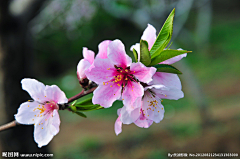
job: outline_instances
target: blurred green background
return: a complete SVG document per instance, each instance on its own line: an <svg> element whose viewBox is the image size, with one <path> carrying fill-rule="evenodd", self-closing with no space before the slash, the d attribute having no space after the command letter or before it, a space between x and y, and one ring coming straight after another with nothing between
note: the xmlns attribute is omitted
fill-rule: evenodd
<svg viewBox="0 0 240 159"><path fill-rule="evenodd" d="M177 101L163 100L163 104L165 108L165 117L159 124L154 123L149 129L140 128L133 124L129 125L123 125L123 132L117 137L114 132L114 123L117 118L117 109L121 107L121 102L115 102L112 108L85 113L89 117L85 119L66 111L60 111L61 122L59 134L54 137L50 144L50 150L54 153L54 158L63 159L67 158L72 159L84 158L111 159L129 158L134 159L150 159L167 158L168 153L179 152L183 153L188 152L194 153L199 152L231 152L240 153L240 68L240 0L229 1L219 0L104 0L71 0L67 1L54 0L46 2L37 16L28 24L33 40L33 76L44 83L49 85L56 84L70 97L80 92L81 88L78 82L76 74L76 67L82 56L82 48L86 47L97 54L100 41L119 39L125 44L125 48L129 56L133 56L130 50L131 45L139 42L141 36L148 23L152 24L159 32L171 9L176 8L172 41L173 41L172 49L181 48L193 51L186 57L174 65L184 73L180 77L185 97Z"/></svg>

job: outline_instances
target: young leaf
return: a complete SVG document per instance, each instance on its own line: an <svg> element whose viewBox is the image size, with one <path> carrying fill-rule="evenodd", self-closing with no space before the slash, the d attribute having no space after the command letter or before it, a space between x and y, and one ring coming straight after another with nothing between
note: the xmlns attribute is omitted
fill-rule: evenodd
<svg viewBox="0 0 240 159"><path fill-rule="evenodd" d="M146 66L148 66L151 62L151 57L150 53L148 49L148 45L147 41L143 40L141 40L140 43L140 62L141 62Z"/></svg>
<svg viewBox="0 0 240 159"><path fill-rule="evenodd" d="M153 58L159 55L163 49L167 46L171 39L173 30L173 21L175 12L175 8L174 8L168 17L160 31L155 42L152 47L150 51L150 53L152 57Z"/></svg>
<svg viewBox="0 0 240 159"><path fill-rule="evenodd" d="M138 55L137 51L133 48L133 54L135 58L135 61L138 62Z"/></svg>
<svg viewBox="0 0 240 159"><path fill-rule="evenodd" d="M159 64L152 66L155 67L157 70L157 72L174 73L175 74L182 74L182 72L181 72L176 68L171 65L163 64Z"/></svg>
<svg viewBox="0 0 240 159"><path fill-rule="evenodd" d="M87 116L83 113L79 111L75 112L76 114L82 117L87 118Z"/></svg>
<svg viewBox="0 0 240 159"><path fill-rule="evenodd" d="M70 108L72 112L76 112L77 110L76 106L71 105L69 108Z"/></svg>
<svg viewBox="0 0 240 159"><path fill-rule="evenodd" d="M148 66L152 66L164 61L176 56L186 53L188 53L192 51L182 50L175 50L167 49L169 50L164 50L160 53L161 54L152 59L151 64Z"/></svg>
<svg viewBox="0 0 240 159"><path fill-rule="evenodd" d="M78 103L74 105L80 104L82 105L86 104L87 105L92 104L92 101L93 93L91 93L79 99Z"/></svg>

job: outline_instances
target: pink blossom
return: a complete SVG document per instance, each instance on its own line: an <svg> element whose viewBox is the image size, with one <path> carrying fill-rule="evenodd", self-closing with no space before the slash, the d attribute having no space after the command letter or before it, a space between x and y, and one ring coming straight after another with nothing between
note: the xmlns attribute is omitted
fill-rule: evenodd
<svg viewBox="0 0 240 159"><path fill-rule="evenodd" d="M152 93L153 92L148 90L150 89L146 89L144 93L144 97L142 99L141 103L141 107L137 108L136 108L129 113L129 111L126 111L126 109L124 105L123 108L119 109L118 112L119 117L117 119L115 123L115 131L116 135L117 135L122 132L122 124L128 124L132 123L132 122L139 127L143 128L147 128L151 126L153 122L158 123L163 119L164 115L164 108L162 104L161 103L161 99L157 96ZM126 120L131 121L133 121L131 122L125 123Z"/></svg>
<svg viewBox="0 0 240 159"><path fill-rule="evenodd" d="M94 67L94 59L95 53L93 51L89 50L85 47L83 49L83 57L85 57L81 60L79 62L77 66L77 74L79 81L83 81L83 79L87 78L86 75L86 71L90 68ZM107 58L107 50L108 44L112 41L108 40L106 40L102 42L98 45L99 51L96 57L96 58L100 58L104 59Z"/></svg>
<svg viewBox="0 0 240 159"><path fill-rule="evenodd" d="M38 147L46 146L59 131L60 121L58 112L59 106L58 104L63 104L69 102L65 95L63 91L61 91L59 87L55 85L50 86L46 85L46 86L42 83L34 79L25 78L21 81L23 90L26 90L29 94L32 97L33 101L28 101L21 104L18 110L18 112L15 116L16 121L21 124L34 124L34 140L38 143Z"/></svg>
<svg viewBox="0 0 240 159"><path fill-rule="evenodd" d="M77 66L77 76L79 80L80 81L81 81L86 78L86 77L85 73L88 68L93 64L94 60L95 53L93 51L89 50L85 47L83 49L83 55L84 59L80 60L80 61Z"/></svg>
<svg viewBox="0 0 240 159"><path fill-rule="evenodd" d="M94 104L99 104L104 107L107 108L111 106L115 100L122 99L124 104L127 105L127 109L133 109L140 106L134 103L136 99L143 96L144 89L140 82L148 83L148 82L152 81L152 76L156 71L156 69L152 67L147 67L140 62L132 63L132 59L126 54L124 44L119 40L114 40L108 44L107 51L107 58L103 59L97 57L94 62L94 67L86 73L87 77L99 85L94 92L93 101Z"/></svg>

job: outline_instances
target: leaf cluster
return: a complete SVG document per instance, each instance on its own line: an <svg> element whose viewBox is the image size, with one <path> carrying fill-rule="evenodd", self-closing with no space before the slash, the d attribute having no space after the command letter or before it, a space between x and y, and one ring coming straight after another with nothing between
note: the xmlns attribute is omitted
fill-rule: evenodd
<svg viewBox="0 0 240 159"><path fill-rule="evenodd" d="M104 108L102 107L101 106L97 104L93 104L92 101L93 93L89 94L79 99L78 103L77 100L72 103L69 107L70 110L74 113L80 116L85 118L87 117L83 112L95 110L102 109Z"/></svg>
<svg viewBox="0 0 240 159"><path fill-rule="evenodd" d="M158 64L166 60L170 59L174 57L182 54L191 52L192 51L183 50L179 50L165 49L169 43L171 39L173 31L173 23L175 12L175 8L174 8L168 17L160 31L157 37L155 42L150 50L150 52L148 48L148 42L144 40L140 40L140 59L138 59L137 52L134 48L133 53L136 60L136 61L140 61L142 63L146 66L151 66L157 68L157 72L164 72L177 74L181 74L181 72L176 68L171 65L163 64Z"/></svg>

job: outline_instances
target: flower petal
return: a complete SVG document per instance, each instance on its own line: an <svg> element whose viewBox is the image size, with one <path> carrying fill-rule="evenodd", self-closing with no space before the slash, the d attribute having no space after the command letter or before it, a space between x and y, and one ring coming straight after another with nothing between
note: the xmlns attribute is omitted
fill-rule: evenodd
<svg viewBox="0 0 240 159"><path fill-rule="evenodd" d="M142 40L146 40L148 43L148 49L150 50L152 47L156 39L156 29L150 24L149 23L146 29L145 29L141 38Z"/></svg>
<svg viewBox="0 0 240 159"><path fill-rule="evenodd" d="M157 72L153 75L152 79L153 77L153 84L156 85L163 85L169 88L182 89L181 82L178 76L175 74L169 73Z"/></svg>
<svg viewBox="0 0 240 159"><path fill-rule="evenodd" d="M87 69L91 66L90 62L88 60L84 59L80 60L80 61L77 66L77 71L78 79L80 80L86 78L86 74L85 74Z"/></svg>
<svg viewBox="0 0 240 159"><path fill-rule="evenodd" d="M35 141L37 142L39 147L45 146L46 145L52 140L53 136L54 136L59 132L60 120L59 115L57 110L56 109L51 112L49 112L42 117L40 121L35 124L34 137Z"/></svg>
<svg viewBox="0 0 240 159"><path fill-rule="evenodd" d="M117 119L114 126L115 131L116 135L119 135L122 131L122 123L120 119L121 115L117 118Z"/></svg>
<svg viewBox="0 0 240 159"><path fill-rule="evenodd" d="M171 58L160 63L161 64L172 64L182 59L182 58L187 56L187 53L183 54L182 54Z"/></svg>
<svg viewBox="0 0 240 159"><path fill-rule="evenodd" d="M43 146L47 145L52 139L54 135L53 134L51 131L52 131L52 126L51 119L48 118L52 118L51 115L52 114L46 114L42 120L38 123L35 124L34 135L35 142L38 143L38 147L41 148Z"/></svg>
<svg viewBox="0 0 240 159"><path fill-rule="evenodd" d="M137 108L133 110L128 111L126 106L123 106L120 113L121 115L120 119L123 124L130 124L138 119L140 114L139 112L140 108Z"/></svg>
<svg viewBox="0 0 240 159"><path fill-rule="evenodd" d="M25 79L22 79L21 84L22 82L22 89L28 92L29 94L34 100L42 103L46 101L44 95L45 85L42 83L34 79L27 78L23 78Z"/></svg>
<svg viewBox="0 0 240 159"><path fill-rule="evenodd" d="M147 118L154 121L154 122L158 123L163 119L164 115L164 108L162 104L161 103L160 99L156 96L155 97L147 90L146 92L145 90L145 94L143 100L143 104L142 108L144 112L144 114L146 117Z"/></svg>
<svg viewBox="0 0 240 159"><path fill-rule="evenodd" d="M146 118L144 115L142 110L140 110L141 112L141 116L140 114L139 118L133 123L139 127L143 128L147 128L151 126L153 122L152 120Z"/></svg>
<svg viewBox="0 0 240 159"><path fill-rule="evenodd" d="M156 68L152 67L147 67L140 62L136 62L138 63L132 63L130 67L131 72L133 72L133 75L142 82L146 83L150 83L148 82L152 81L152 77L155 73L156 72Z"/></svg>
<svg viewBox="0 0 240 159"><path fill-rule="evenodd" d="M52 135L56 135L59 131L60 122L60 118L57 110L58 109L53 110L52 117L49 118L50 130L52 134Z"/></svg>
<svg viewBox="0 0 240 159"><path fill-rule="evenodd" d="M92 81L93 81L98 84L103 84L101 83L106 82L112 79L115 74L114 73L116 69L115 69L114 65L112 65L109 59L104 59L99 58L95 59L94 63L94 67L90 70L86 72L87 77Z"/></svg>
<svg viewBox="0 0 240 159"><path fill-rule="evenodd" d="M89 61L90 64L92 64L94 60L95 53L93 51L89 50L87 49L89 48L83 47L83 56L85 60Z"/></svg>
<svg viewBox="0 0 240 159"><path fill-rule="evenodd" d="M113 65L121 66L121 67L125 69L128 66L132 63L132 59L126 54L124 44L119 40L115 40L111 42L108 47L108 57L111 61Z"/></svg>
<svg viewBox="0 0 240 159"><path fill-rule="evenodd" d="M23 124L33 124L39 120L41 118L37 117L37 114L39 114L40 110L37 109L38 105L39 107L39 103L35 101L32 102L25 102L21 104L18 110L18 112L19 113L15 114L15 118L18 123Z"/></svg>
<svg viewBox="0 0 240 159"><path fill-rule="evenodd" d="M47 100L45 101L54 101L56 103L61 104L66 103L68 102L68 98L67 100L65 93L62 91L61 90L58 86L54 85L50 86L47 85L44 92L45 96L45 97Z"/></svg>
<svg viewBox="0 0 240 159"><path fill-rule="evenodd" d="M172 99L177 100L184 97L184 94L180 89L170 88L168 90L164 89L151 88L153 89L151 89L156 95L157 96L162 99Z"/></svg>
<svg viewBox="0 0 240 159"><path fill-rule="evenodd" d="M141 107L141 97L142 97L144 93L144 89L142 85L140 83L129 81L125 87L124 88L122 95L123 104L127 107L127 110L132 110L138 107Z"/></svg>
<svg viewBox="0 0 240 159"><path fill-rule="evenodd" d="M104 59L108 57L107 54L107 50L108 46L111 41L112 40L105 40L99 44L98 47L99 51L96 57L96 58L100 58Z"/></svg>
<svg viewBox="0 0 240 159"><path fill-rule="evenodd" d="M111 82L108 83L110 84L104 84L106 85L100 84L97 88L93 93L93 98L92 100L93 104L99 104L103 107L107 108L112 106L113 102L121 97L121 93L122 87L118 86L118 85Z"/></svg>
<svg viewBox="0 0 240 159"><path fill-rule="evenodd" d="M131 46L130 50L133 51L134 48L137 52L138 56L138 61L136 62L140 62L140 43L136 43L136 44Z"/></svg>

